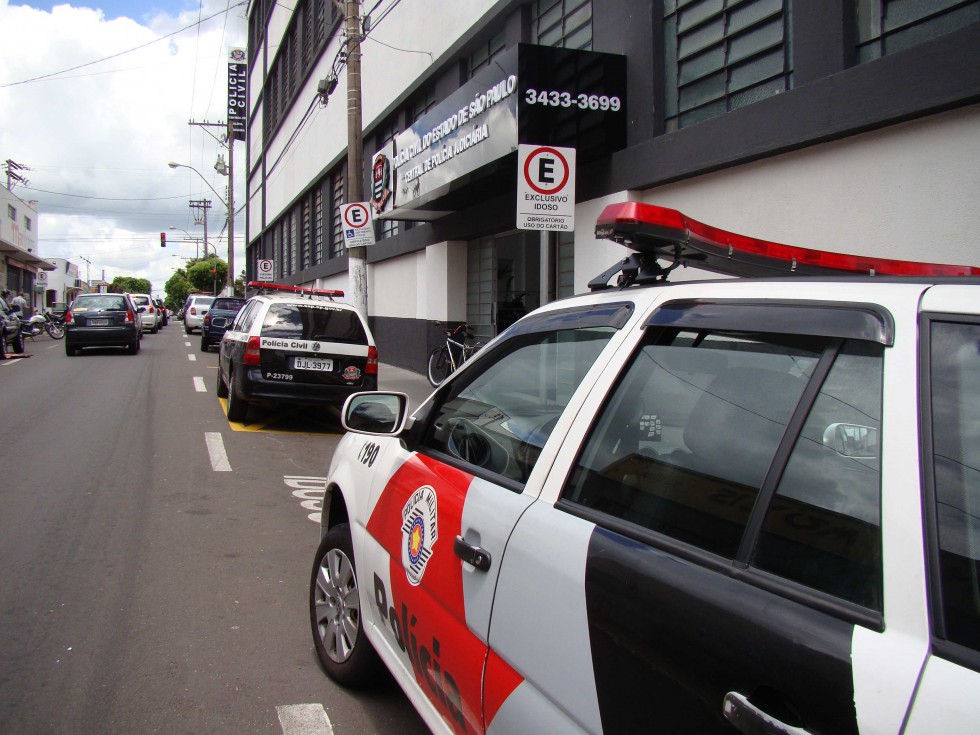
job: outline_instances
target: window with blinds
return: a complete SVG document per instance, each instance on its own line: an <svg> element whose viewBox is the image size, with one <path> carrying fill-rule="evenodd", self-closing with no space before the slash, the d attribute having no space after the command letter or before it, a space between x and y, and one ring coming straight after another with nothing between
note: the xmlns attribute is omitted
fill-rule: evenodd
<svg viewBox="0 0 980 735"><path fill-rule="evenodd" d="M858 56L860 62L867 62L911 47L967 26L980 23L980 2L976 0L855 0L855 21L857 26Z"/></svg>
<svg viewBox="0 0 980 735"><path fill-rule="evenodd" d="M532 24L535 42L540 45L585 50L592 50L592 0L535 0L532 9Z"/></svg>
<svg viewBox="0 0 980 735"><path fill-rule="evenodd" d="M664 0L664 37L666 85L665 118L667 130L671 131L740 108L790 89L792 84L791 36L788 32L792 0Z"/></svg>

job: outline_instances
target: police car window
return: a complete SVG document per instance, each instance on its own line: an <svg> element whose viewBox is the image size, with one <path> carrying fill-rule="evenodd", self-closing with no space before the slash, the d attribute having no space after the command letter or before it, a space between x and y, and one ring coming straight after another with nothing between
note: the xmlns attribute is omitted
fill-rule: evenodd
<svg viewBox="0 0 980 735"><path fill-rule="evenodd" d="M262 336L271 338L294 339L335 342L349 344L367 344L367 338L361 321L356 312L326 303L312 302L308 304L277 303L270 306L262 325Z"/></svg>
<svg viewBox="0 0 980 735"><path fill-rule="evenodd" d="M931 391L932 463L939 551L938 558L941 598L941 614L937 615L941 638L980 651L980 324L939 323L931 325L930 357Z"/></svg>
<svg viewBox="0 0 980 735"><path fill-rule="evenodd" d="M729 558L734 558L755 501L786 428L820 356L820 342L805 339L779 341L731 333L706 334L683 330L665 334L638 351L590 434L564 492L564 499Z"/></svg>
<svg viewBox="0 0 980 735"><path fill-rule="evenodd" d="M869 343L849 342L844 345L827 376L800 432L766 515L751 564L756 567L877 611L882 611L882 572L880 519L880 462L882 367L882 346Z"/></svg>
<svg viewBox="0 0 980 735"><path fill-rule="evenodd" d="M248 332L251 328L260 309L260 304L256 301L249 301L243 309L239 313L236 319L233 327L234 331L239 331Z"/></svg>
<svg viewBox="0 0 980 735"><path fill-rule="evenodd" d="M615 331L613 327L592 327L519 334L507 340L448 386L449 392L437 410L423 442L426 446L471 467L473 472L490 473L520 485L525 482L554 426L575 390Z"/></svg>

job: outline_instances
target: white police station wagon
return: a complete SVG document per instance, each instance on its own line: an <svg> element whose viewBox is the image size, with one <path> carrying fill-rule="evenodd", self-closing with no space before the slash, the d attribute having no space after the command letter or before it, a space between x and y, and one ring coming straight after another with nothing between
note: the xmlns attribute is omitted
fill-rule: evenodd
<svg viewBox="0 0 980 735"><path fill-rule="evenodd" d="M340 405L354 392L377 389L378 353L373 336L365 320L352 305L334 300L344 295L342 291L304 288L251 281L248 286L259 290L241 309L219 343L217 395L227 399L227 417L233 421L244 421L250 404Z"/></svg>
<svg viewBox="0 0 980 735"><path fill-rule="evenodd" d="M596 231L637 251L593 282L593 293L548 304L515 323L441 386L410 418L403 393L356 394L345 405L346 433L332 460L310 590L314 644L325 671L343 685L365 684L383 662L434 731L462 733L976 733L980 723L980 269L855 258L759 241L707 227L672 210L632 203L606 209ZM664 256L744 275L794 267L795 275L665 284Z"/></svg>

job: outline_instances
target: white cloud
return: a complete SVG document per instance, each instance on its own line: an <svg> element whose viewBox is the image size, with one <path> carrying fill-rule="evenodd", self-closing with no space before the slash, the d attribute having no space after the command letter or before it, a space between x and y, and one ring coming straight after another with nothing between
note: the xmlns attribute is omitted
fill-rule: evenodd
<svg viewBox="0 0 980 735"><path fill-rule="evenodd" d="M228 181L212 169L219 151L227 153L209 133L220 138L224 129L189 127L188 120L216 122L225 120L228 49L245 44L244 4L168 39L167 35L198 22L197 10L174 17L158 13L146 24L126 17L107 20L100 11L60 4L48 12L10 4L0 0L0 27L4 28L4 43L0 45L0 160L9 158L30 167L28 187L14 190L23 199L40 201L39 248L41 257L88 257L96 274L148 276L159 293L179 262L172 254L195 255L193 242L177 247L174 225L199 236L202 230L191 218L188 199L212 199L208 239L214 243L227 213L210 189L191 170L167 168L168 160L194 166L223 197ZM244 143L236 145L236 201L244 202ZM208 0L199 14L204 19L227 8L226 1ZM236 217L236 241L243 244L244 216ZM236 248L235 272L244 266L244 246ZM171 242L165 250L159 247L160 231L166 231ZM217 252L227 254L227 238L218 241ZM143 46L98 64L88 63ZM76 67L47 79L25 81ZM134 2L133 15L142 14Z"/></svg>

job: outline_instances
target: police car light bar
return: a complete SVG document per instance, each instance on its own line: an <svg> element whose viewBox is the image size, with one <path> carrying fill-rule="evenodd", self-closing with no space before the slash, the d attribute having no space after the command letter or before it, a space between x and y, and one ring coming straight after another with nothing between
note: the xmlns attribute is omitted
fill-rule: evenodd
<svg viewBox="0 0 980 735"><path fill-rule="evenodd" d="M279 291L301 295L327 296L330 297L344 297L344 291L338 290L317 289L258 281L252 281L245 284L249 288L255 288L261 291Z"/></svg>
<svg viewBox="0 0 980 735"><path fill-rule="evenodd" d="M588 286L593 290L608 288L608 279L622 270L618 285L666 280L666 275L680 264L690 264L722 274L756 277L791 273L795 275L831 275L974 276L980 275L979 267L894 260L816 250L766 241L725 231L688 218L679 211L642 203L629 202L607 206L596 221L596 238L613 240L637 252L591 281ZM673 260L669 267L658 265L657 259Z"/></svg>

